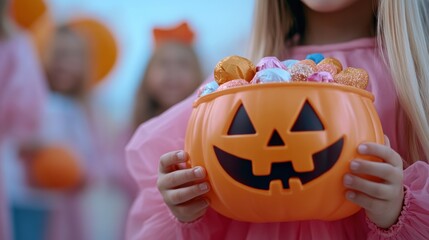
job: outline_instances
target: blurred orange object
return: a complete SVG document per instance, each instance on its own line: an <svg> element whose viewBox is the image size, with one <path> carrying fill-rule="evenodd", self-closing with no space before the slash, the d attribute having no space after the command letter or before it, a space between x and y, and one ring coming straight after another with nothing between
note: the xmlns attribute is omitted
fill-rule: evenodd
<svg viewBox="0 0 429 240"><path fill-rule="evenodd" d="M172 28L154 28L153 31L153 38L154 36L155 45L158 46L164 42L169 41L176 41L191 45L193 43L194 37L194 33L190 27L189 26L187 22L183 22L180 24Z"/></svg>
<svg viewBox="0 0 429 240"><path fill-rule="evenodd" d="M18 25L26 29L30 29L34 24L36 22L46 13L47 7L43 0L12 0L11 2L10 9L12 17Z"/></svg>
<svg viewBox="0 0 429 240"><path fill-rule="evenodd" d="M77 157L69 150L63 147L57 146L48 146L50 147L45 147L37 151L30 166L29 173L34 184L38 187L53 190L67 190L77 188L83 181L83 170L78 161Z"/></svg>
<svg viewBox="0 0 429 240"><path fill-rule="evenodd" d="M49 39L52 37L55 25L52 19L52 17L46 4L43 0L12 0L10 4L9 12L11 17L18 26L28 31L37 50L40 57L42 56L44 45L47 41Z"/></svg>
<svg viewBox="0 0 429 240"><path fill-rule="evenodd" d="M104 24L99 21L95 19L89 18L80 18L71 21L68 25L69 26L83 36L88 43L91 50L90 54L91 58L92 66L93 71L92 72L91 81L96 84L103 80L110 72L113 68L116 62L118 55L118 47L114 35Z"/></svg>

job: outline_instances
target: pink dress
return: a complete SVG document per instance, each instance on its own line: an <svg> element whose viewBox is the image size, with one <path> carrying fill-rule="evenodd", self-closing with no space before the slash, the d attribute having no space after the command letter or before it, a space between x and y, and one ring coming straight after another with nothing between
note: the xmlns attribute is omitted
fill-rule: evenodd
<svg viewBox="0 0 429 240"><path fill-rule="evenodd" d="M19 142L28 138L36 134L39 124L46 93L46 88L44 79L34 50L28 37L23 34L18 34L5 39L0 39L0 150L3 143L10 140ZM4 240L11 239L9 221L7 216L9 211L6 207L2 178L4 177L0 175L0 239Z"/></svg>
<svg viewBox="0 0 429 240"><path fill-rule="evenodd" d="M197 96L193 95L177 105L159 117L146 123L140 127L127 147L127 154L128 168L140 187L140 191L129 216L127 230L127 239L415 239L427 239L429 235L429 165L421 161L410 166L404 171L405 199L403 208L398 222L387 230L379 229L366 218L363 210L352 216L341 220L328 222L322 221L281 222L277 223L252 223L235 221L227 218L209 209L203 217L192 223L180 223L169 211L156 187L158 164L160 156L167 152L184 148L184 140L187 123L191 112L192 103ZM375 38L366 38L344 43L320 46L306 46L293 48L289 58L304 59L307 54L318 52L328 56L338 58L344 65L364 68L369 71L371 82L369 89L376 97L375 106L380 116L385 133L390 139L393 148L401 153L400 145L401 133L397 131L396 118L399 108L393 84L391 78L386 74L388 71L377 52Z"/></svg>

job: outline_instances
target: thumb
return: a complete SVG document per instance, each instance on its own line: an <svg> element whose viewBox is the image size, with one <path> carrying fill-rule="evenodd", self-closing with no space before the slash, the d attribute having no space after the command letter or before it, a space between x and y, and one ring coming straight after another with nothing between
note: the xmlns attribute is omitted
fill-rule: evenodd
<svg viewBox="0 0 429 240"><path fill-rule="evenodd" d="M388 147L391 147L389 138L385 135L384 136L384 143L385 141L384 145Z"/></svg>

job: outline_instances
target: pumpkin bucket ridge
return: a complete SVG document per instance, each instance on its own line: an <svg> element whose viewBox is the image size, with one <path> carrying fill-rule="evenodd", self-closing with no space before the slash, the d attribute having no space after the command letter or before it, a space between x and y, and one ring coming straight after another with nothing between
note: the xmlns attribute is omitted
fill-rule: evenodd
<svg viewBox="0 0 429 240"><path fill-rule="evenodd" d="M221 91L217 91L200 97L193 102L193 108L204 102L208 102L220 96L237 93L237 92L257 90L271 88L283 88L285 89L297 87L304 87L308 88L312 87L317 88L323 88L334 89L338 90L352 93L357 94L363 97L368 98L374 103L374 97L372 93L368 91L354 87L344 85L328 83L301 82L292 82L287 84L283 83L269 83L249 85L239 86L232 88L225 89Z"/></svg>

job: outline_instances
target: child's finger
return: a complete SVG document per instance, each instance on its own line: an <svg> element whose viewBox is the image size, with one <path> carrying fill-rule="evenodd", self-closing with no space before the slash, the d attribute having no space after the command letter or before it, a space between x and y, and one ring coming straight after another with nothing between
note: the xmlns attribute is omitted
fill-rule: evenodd
<svg viewBox="0 0 429 240"><path fill-rule="evenodd" d="M350 174L346 174L343 179L343 184L344 182L345 187L364 193L369 196L375 198L385 200L386 200L393 198L391 189L388 185L367 180Z"/></svg>
<svg viewBox="0 0 429 240"><path fill-rule="evenodd" d="M179 170L165 174L159 176L157 183L158 189L163 190L176 188L184 184L192 182L198 180L203 179L205 176L205 172L203 168L201 167L195 167L191 169L185 169Z"/></svg>
<svg viewBox="0 0 429 240"><path fill-rule="evenodd" d="M390 148L391 147L390 143L390 139L385 135L384 136L384 142L385 140L384 145Z"/></svg>
<svg viewBox="0 0 429 240"><path fill-rule="evenodd" d="M165 154L161 156L159 166L159 172L164 173L168 173L172 171L173 171L173 165L174 167L177 163L178 164L186 162L187 158L187 154L183 151L177 151L173 152L170 152Z"/></svg>
<svg viewBox="0 0 429 240"><path fill-rule="evenodd" d="M385 212L384 206L386 205L384 200L376 199L375 199L364 194L353 191L347 191L346 194L346 198L350 201L375 214L382 214L384 210Z"/></svg>
<svg viewBox="0 0 429 240"><path fill-rule="evenodd" d="M206 193L210 190L209 184L206 182L202 182L204 183L201 183L182 188L167 190L164 194L164 199L167 205L179 205L187 202Z"/></svg>
<svg viewBox="0 0 429 240"><path fill-rule="evenodd" d="M401 178L400 173L396 168L389 164L387 164L383 162L376 162L365 160L360 159L356 159L350 162L350 168L353 174L363 174L372 176L377 177L386 181L390 183L395 183Z"/></svg>
<svg viewBox="0 0 429 240"><path fill-rule="evenodd" d="M400 156L394 150L387 146L379 144L373 143L367 143L359 145L358 150L360 154L366 155L370 155L381 158L382 159L387 163L388 163L396 167L398 167L402 168L402 160Z"/></svg>

